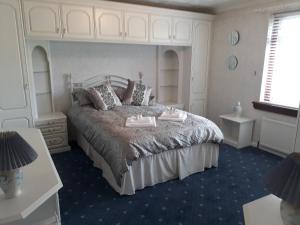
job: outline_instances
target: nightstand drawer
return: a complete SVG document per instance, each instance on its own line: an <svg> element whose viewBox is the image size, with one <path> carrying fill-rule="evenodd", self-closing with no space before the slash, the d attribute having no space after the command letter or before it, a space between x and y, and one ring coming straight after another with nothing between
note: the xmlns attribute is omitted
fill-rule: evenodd
<svg viewBox="0 0 300 225"><path fill-rule="evenodd" d="M62 124L58 124L49 126L39 126L39 128L41 131L43 135L49 135L57 133L65 133L66 131L66 124L64 123L60 123Z"/></svg>
<svg viewBox="0 0 300 225"><path fill-rule="evenodd" d="M64 118L60 119L57 119L49 121L37 121L35 124L36 127L39 128L45 126L51 126L59 124L63 124L66 123L66 119Z"/></svg>
<svg viewBox="0 0 300 225"><path fill-rule="evenodd" d="M67 136L65 133L60 133L62 134L49 135L45 135L44 138L49 149L55 148L63 146L67 146L68 145L68 141Z"/></svg>

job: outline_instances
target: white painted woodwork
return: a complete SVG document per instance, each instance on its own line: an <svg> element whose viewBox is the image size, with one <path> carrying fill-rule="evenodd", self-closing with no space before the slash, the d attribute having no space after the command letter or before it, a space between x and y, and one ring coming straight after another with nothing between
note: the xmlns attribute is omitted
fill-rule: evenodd
<svg viewBox="0 0 300 225"><path fill-rule="evenodd" d="M198 21L194 23L193 34L192 50L191 57L191 67L190 90L190 111L198 115L205 116L206 114L206 109L207 87L207 83L209 60L210 36L210 23Z"/></svg>
<svg viewBox="0 0 300 225"><path fill-rule="evenodd" d="M231 145L239 149L244 147L251 146L252 142L252 136L253 128L255 120L251 118L243 117L245 116L238 117L234 114L227 114L225 115L221 115L220 117L221 121L220 126L222 131L224 135L224 143Z"/></svg>
<svg viewBox="0 0 300 225"><path fill-rule="evenodd" d="M96 38L98 39L111 40L122 40L123 38L123 14L121 10L108 9L100 8L95 8L95 14L96 34Z"/></svg>
<svg viewBox="0 0 300 225"><path fill-rule="evenodd" d="M281 199L276 196L271 194L271 195L266 196L251 202L243 205L243 211L244 215L245 225L284 225L281 215L280 211L280 207Z"/></svg>
<svg viewBox="0 0 300 225"><path fill-rule="evenodd" d="M52 113L44 114L40 116L35 121L35 127L40 129L44 137L46 143L51 154L70 150L70 147L68 143L67 119L66 115L60 112L54 112Z"/></svg>
<svg viewBox="0 0 300 225"><path fill-rule="evenodd" d="M4 199L2 191L0 191L0 224L19 225L39 224L60 225L60 211L59 206L58 191L63 186L54 164L45 143L40 131L36 129L17 129L17 131L33 148L38 153L38 158L30 164L22 168L24 176L24 179L22 185L22 194L16 198L8 199Z"/></svg>
<svg viewBox="0 0 300 225"><path fill-rule="evenodd" d="M135 42L146 42L149 40L148 31L149 18L148 14L132 12L125 12L124 17L125 18L124 22L125 32L124 34L125 40Z"/></svg>
<svg viewBox="0 0 300 225"><path fill-rule="evenodd" d="M150 40L155 43L171 43L172 39L172 17L167 16L163 16L151 15L150 18L150 27L151 25L150 32Z"/></svg>
<svg viewBox="0 0 300 225"><path fill-rule="evenodd" d="M27 36L54 37L59 38L61 35L61 25L59 8L59 4L55 3L51 3L38 1L25 1L23 7L24 5L24 16Z"/></svg>
<svg viewBox="0 0 300 225"><path fill-rule="evenodd" d="M300 105L298 109L297 125L296 137L295 139L294 152L296 152L300 153Z"/></svg>
<svg viewBox="0 0 300 225"><path fill-rule="evenodd" d="M12 127L26 127L31 126L32 122L29 97L28 78L25 61L25 54L23 30L21 19L20 7L17 0L0 0L0 28L1 32L0 39L0 95L0 128L4 126L7 128Z"/></svg>
<svg viewBox="0 0 300 225"><path fill-rule="evenodd" d="M192 33L193 21L189 19L185 19L176 17L174 17L173 22L173 33L172 42L178 44L185 44L190 45L192 42Z"/></svg>
<svg viewBox="0 0 300 225"><path fill-rule="evenodd" d="M62 31L62 35L64 39L93 39L94 37L94 23L93 8L88 6L84 6L72 5L63 4L61 8L62 10L62 22L63 26Z"/></svg>

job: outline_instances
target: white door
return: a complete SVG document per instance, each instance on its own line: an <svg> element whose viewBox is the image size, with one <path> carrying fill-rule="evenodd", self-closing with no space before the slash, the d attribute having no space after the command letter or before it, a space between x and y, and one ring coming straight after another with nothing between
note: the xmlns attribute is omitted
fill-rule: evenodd
<svg viewBox="0 0 300 225"><path fill-rule="evenodd" d="M206 99L193 99L193 100L190 106L190 112L197 115L204 116L206 115Z"/></svg>
<svg viewBox="0 0 300 225"><path fill-rule="evenodd" d="M61 25L59 9L59 5L55 3L49 3L37 1L24 1L24 15L26 30L26 36L36 36L55 37L59 38L61 35Z"/></svg>
<svg viewBox="0 0 300 225"><path fill-rule="evenodd" d="M148 18L148 14L141 13L125 12L125 39L129 41L140 42L147 42L149 38L148 37L148 25L149 21Z"/></svg>
<svg viewBox="0 0 300 225"><path fill-rule="evenodd" d="M150 30L150 41L154 43L172 43L172 18L167 16L159 16L151 15Z"/></svg>
<svg viewBox="0 0 300 225"><path fill-rule="evenodd" d="M90 39L94 38L94 24L93 9L92 7L72 5L62 5L62 10L63 32L63 38L76 39Z"/></svg>
<svg viewBox="0 0 300 225"><path fill-rule="evenodd" d="M28 80L28 76L25 64L25 56L24 39L21 21L21 13L19 9L19 4L18 0L0 0L0 56L0 127L5 128L28 127L32 125L32 119L29 99Z"/></svg>
<svg viewBox="0 0 300 225"><path fill-rule="evenodd" d="M114 10L108 9L96 8L95 11L95 16L96 32L96 36L98 39L117 40L122 40L123 38L123 14L121 10Z"/></svg>
<svg viewBox="0 0 300 225"><path fill-rule="evenodd" d="M175 18L173 20L173 35L172 40L173 38L173 43L186 45L190 45L192 42L192 20L189 19Z"/></svg>
<svg viewBox="0 0 300 225"><path fill-rule="evenodd" d="M300 104L299 106L298 112L297 127L296 137L294 151L300 153Z"/></svg>
<svg viewBox="0 0 300 225"><path fill-rule="evenodd" d="M191 108L196 108L200 109L201 108L205 110L206 101L207 95L207 82L209 59L210 34L210 23L202 22L197 22L194 24L194 28L192 44L192 57L190 87L190 110L192 110ZM204 115L206 114L201 114Z"/></svg>

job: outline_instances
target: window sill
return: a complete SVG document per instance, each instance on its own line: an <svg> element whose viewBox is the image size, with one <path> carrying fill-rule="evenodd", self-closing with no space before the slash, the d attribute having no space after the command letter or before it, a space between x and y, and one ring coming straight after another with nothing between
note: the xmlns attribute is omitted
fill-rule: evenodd
<svg viewBox="0 0 300 225"><path fill-rule="evenodd" d="M253 101L253 106L255 109L265 111L279 114L293 117L297 117L298 111L298 109L297 108L293 108L279 105L271 104L272 103L259 102Z"/></svg>

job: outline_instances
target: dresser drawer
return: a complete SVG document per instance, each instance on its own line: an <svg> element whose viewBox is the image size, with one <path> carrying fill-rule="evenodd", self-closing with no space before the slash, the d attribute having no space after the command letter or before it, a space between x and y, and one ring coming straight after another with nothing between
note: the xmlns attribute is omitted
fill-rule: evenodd
<svg viewBox="0 0 300 225"><path fill-rule="evenodd" d="M57 133L65 133L67 128L65 123L60 123L62 124L58 124L46 126L39 126L39 128L41 131L43 135L49 135Z"/></svg>
<svg viewBox="0 0 300 225"><path fill-rule="evenodd" d="M44 138L47 145L49 149L56 148L64 146L67 146L68 144L68 139L66 133L60 133L62 134L48 135L44 135Z"/></svg>

